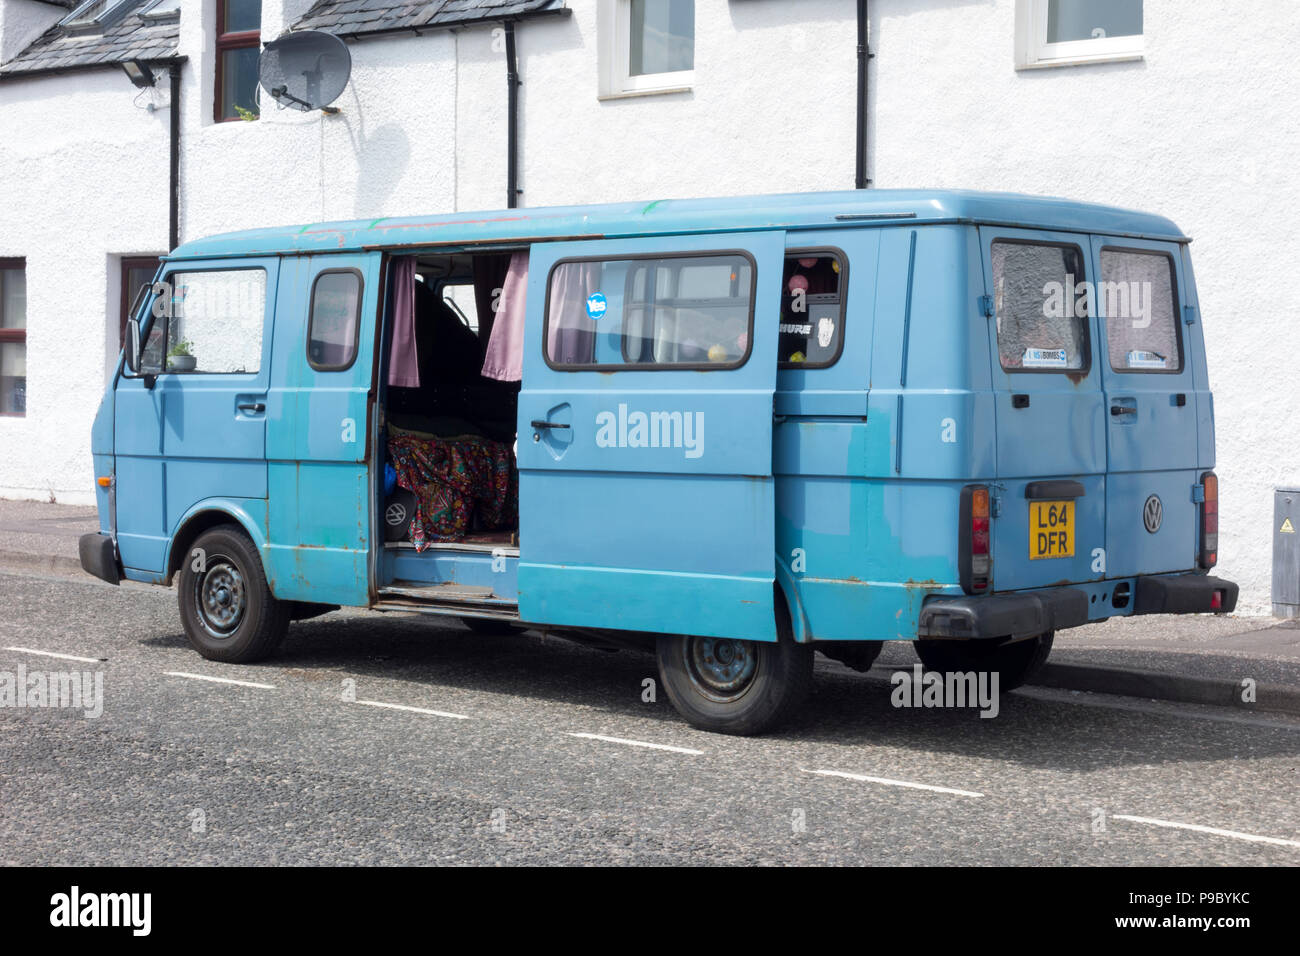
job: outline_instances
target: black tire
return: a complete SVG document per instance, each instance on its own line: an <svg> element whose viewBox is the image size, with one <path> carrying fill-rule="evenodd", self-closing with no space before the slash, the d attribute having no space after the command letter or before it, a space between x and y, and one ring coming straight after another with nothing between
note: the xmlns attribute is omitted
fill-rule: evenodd
<svg viewBox="0 0 1300 956"><path fill-rule="evenodd" d="M656 651L661 682L673 706L692 726L709 731L735 735L756 735L776 727L791 717L808 696L812 686L813 646L797 643L785 632L776 643L686 636L662 636L657 640Z"/></svg>
<svg viewBox="0 0 1300 956"><path fill-rule="evenodd" d="M957 672L998 672L999 691L1004 693L1019 687L1031 679L1047 660L1053 644L1054 634L1049 631L1037 637L998 646L991 646L985 641L918 640L914 642L916 653L927 670L944 673Z"/></svg>
<svg viewBox="0 0 1300 956"><path fill-rule="evenodd" d="M462 617L460 622L473 633L484 636L502 636L516 633L520 628L512 622L496 619L484 618Z"/></svg>
<svg viewBox="0 0 1300 956"><path fill-rule="evenodd" d="M270 591L259 554L249 537L239 527L224 525L209 530L200 535L184 559L179 577L178 598L181 620L190 643L204 658L231 663L248 663L264 659L273 653L286 634L295 602L277 600Z"/></svg>

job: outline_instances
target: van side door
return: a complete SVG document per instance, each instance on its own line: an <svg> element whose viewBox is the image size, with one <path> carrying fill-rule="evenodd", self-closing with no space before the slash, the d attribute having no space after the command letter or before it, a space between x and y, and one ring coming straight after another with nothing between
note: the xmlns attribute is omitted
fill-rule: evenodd
<svg viewBox="0 0 1300 956"><path fill-rule="evenodd" d="M183 518L202 502L220 499L256 514L263 511L267 494L266 427L274 303L280 264L277 258L167 262L151 300L144 337L155 366L161 360L163 371L154 378L119 375L114 395L118 541L123 566L138 579L161 580L168 544Z"/></svg>
<svg viewBox="0 0 1300 956"><path fill-rule="evenodd" d="M269 462L268 547L265 562L271 588L278 598L361 607L369 603L372 495L370 490L369 415L374 376L376 316L380 301L380 253L324 255L286 259L279 297L267 444Z"/></svg>
<svg viewBox="0 0 1300 956"><path fill-rule="evenodd" d="M1117 577L1193 569L1197 563L1199 509L1193 499L1193 486L1198 485L1198 406L1204 386L1195 380L1200 364L1181 306L1188 301L1179 244L1122 237L1092 237L1093 272L1100 278L1096 289L1102 378L1107 410L1108 473L1107 478L1107 577Z"/></svg>
<svg viewBox="0 0 1300 956"><path fill-rule="evenodd" d="M784 237L783 231L535 244L531 250L518 429L520 492L519 612L524 621L775 641L775 532L772 434Z"/></svg>

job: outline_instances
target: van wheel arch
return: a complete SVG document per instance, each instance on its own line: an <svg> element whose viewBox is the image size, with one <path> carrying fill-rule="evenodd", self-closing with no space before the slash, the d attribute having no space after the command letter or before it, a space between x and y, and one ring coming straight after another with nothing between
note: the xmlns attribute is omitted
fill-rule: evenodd
<svg viewBox="0 0 1300 956"><path fill-rule="evenodd" d="M246 535L255 543L256 539L252 532L234 515L225 511L211 509L198 512L191 516L173 536L164 584L168 586L173 584L174 577L181 568L192 547L197 539L208 530L225 525Z"/></svg>

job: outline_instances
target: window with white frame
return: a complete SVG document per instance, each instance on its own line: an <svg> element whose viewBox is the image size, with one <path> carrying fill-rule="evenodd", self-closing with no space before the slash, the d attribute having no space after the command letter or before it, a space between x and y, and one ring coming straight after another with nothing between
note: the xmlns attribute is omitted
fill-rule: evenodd
<svg viewBox="0 0 1300 956"><path fill-rule="evenodd" d="M1143 0L1017 0L1017 67L1023 69L1140 59L1144 53Z"/></svg>
<svg viewBox="0 0 1300 956"><path fill-rule="evenodd" d="M601 0L599 30L601 37L601 96L612 97L679 91L691 88L694 78L695 0Z"/></svg>

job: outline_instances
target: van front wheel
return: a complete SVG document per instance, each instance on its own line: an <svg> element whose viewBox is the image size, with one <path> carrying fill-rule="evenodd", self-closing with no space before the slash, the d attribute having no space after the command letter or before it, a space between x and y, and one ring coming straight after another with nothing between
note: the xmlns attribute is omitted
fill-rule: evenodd
<svg viewBox="0 0 1300 956"><path fill-rule="evenodd" d="M704 730L737 735L759 734L776 726L788 718L808 696L812 681L813 653L811 645L798 645L786 635L776 643L694 636L664 636L657 641L657 655L661 680L672 704L689 723Z"/></svg>
<svg viewBox="0 0 1300 956"><path fill-rule="evenodd" d="M248 663L263 659L272 654L285 635L293 612L293 602L277 600L270 591L257 548L242 530L229 526L220 526L204 532L196 541L180 571L178 586L178 600L181 620L190 644L205 658L230 663Z"/></svg>
<svg viewBox="0 0 1300 956"><path fill-rule="evenodd" d="M1002 645L992 646L983 641L919 640L914 642L916 653L927 670L943 673L963 672L998 672L999 692L1006 692L1022 686L1039 670L1046 661L1052 647L1054 634L1050 631L1036 637Z"/></svg>

